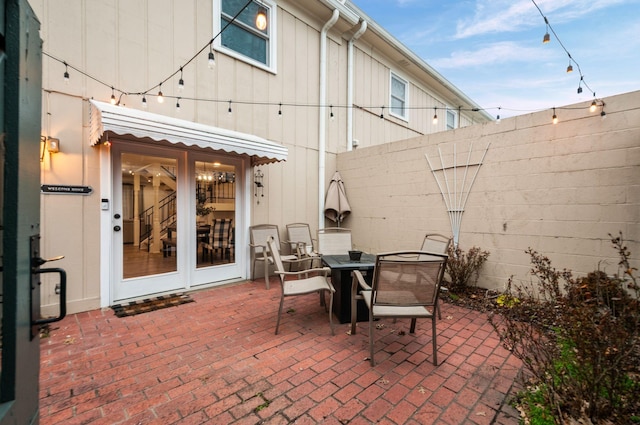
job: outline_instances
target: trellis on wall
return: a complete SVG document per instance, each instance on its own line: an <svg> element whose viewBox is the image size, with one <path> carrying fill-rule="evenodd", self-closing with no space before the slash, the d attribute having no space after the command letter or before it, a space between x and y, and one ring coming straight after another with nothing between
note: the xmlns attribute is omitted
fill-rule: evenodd
<svg viewBox="0 0 640 425"><path fill-rule="evenodd" d="M472 162L473 144L471 142L465 163L458 164L457 146L453 143L453 152L450 164L445 164L445 158L439 145L438 148L438 153L440 161L440 167L434 167L428 155L424 153L430 168L445 202L450 220L454 244L456 248L458 245L461 225L464 209L472 187L488 150L490 143L487 144L483 151L480 151L481 155L480 159Z"/></svg>

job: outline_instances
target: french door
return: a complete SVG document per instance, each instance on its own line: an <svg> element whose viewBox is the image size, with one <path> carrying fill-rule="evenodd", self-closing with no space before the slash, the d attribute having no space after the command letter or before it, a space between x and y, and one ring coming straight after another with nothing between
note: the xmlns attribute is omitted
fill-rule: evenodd
<svg viewBox="0 0 640 425"><path fill-rule="evenodd" d="M235 247L238 201L241 191L236 190L238 170L242 165L231 158L174 149L155 148L112 140L113 207L111 211L113 258L111 302L185 290L200 285L221 283L241 276L240 262Z"/></svg>

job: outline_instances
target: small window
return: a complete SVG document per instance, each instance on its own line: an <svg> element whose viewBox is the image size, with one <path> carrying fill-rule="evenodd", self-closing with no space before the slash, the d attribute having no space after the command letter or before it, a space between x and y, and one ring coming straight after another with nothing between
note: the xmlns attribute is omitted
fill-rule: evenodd
<svg viewBox="0 0 640 425"><path fill-rule="evenodd" d="M455 129L456 127L456 122L457 116L456 112L453 111L448 109L447 112L446 119L447 117L446 127L447 125L447 130Z"/></svg>
<svg viewBox="0 0 640 425"><path fill-rule="evenodd" d="M390 94L390 113L395 116L404 120L407 120L407 108L406 110L408 85L407 81L392 73L391 72Z"/></svg>
<svg viewBox="0 0 640 425"><path fill-rule="evenodd" d="M275 47L276 5L270 0L253 1L245 9L241 9L247 4L246 0L214 0L216 8L214 19L214 30L216 35L223 29L222 33L215 39L214 44L217 49L237 58L266 69L275 72ZM266 14L266 28L259 30L256 25L256 18L259 12ZM242 10L235 20L232 19Z"/></svg>

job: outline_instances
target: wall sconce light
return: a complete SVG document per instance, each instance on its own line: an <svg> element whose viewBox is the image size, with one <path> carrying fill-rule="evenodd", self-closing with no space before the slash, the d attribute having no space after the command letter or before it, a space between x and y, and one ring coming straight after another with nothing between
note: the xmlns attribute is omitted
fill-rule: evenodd
<svg viewBox="0 0 640 425"><path fill-rule="evenodd" d="M59 139L55 138L47 138L47 149L49 153L58 153L60 150L60 143Z"/></svg>
<svg viewBox="0 0 640 425"><path fill-rule="evenodd" d="M55 138L51 138L43 136L41 136L40 141L40 163L44 160L45 149L50 153L58 153L60 150L60 143L59 139Z"/></svg>
<svg viewBox="0 0 640 425"><path fill-rule="evenodd" d="M257 169L254 175L254 179L255 189L254 195L257 199L257 204L261 203L260 202L260 198L265 196L263 191L264 189L263 179L264 175L261 171L260 169Z"/></svg>

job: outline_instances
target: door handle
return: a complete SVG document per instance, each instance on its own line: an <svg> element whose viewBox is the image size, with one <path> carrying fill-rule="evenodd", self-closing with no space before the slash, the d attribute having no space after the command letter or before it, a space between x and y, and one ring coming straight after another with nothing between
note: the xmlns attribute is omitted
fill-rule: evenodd
<svg viewBox="0 0 640 425"><path fill-rule="evenodd" d="M38 336L41 328L44 325L62 320L66 315L67 274L65 270L61 268L49 268L41 269L40 266L49 261L56 261L65 257L59 256L47 259L43 259L40 255L40 235L32 235L30 239L31 263L30 296L30 308L31 318L30 322L31 330L31 340ZM42 318L41 315L40 295L41 287L40 275L50 273L55 273L59 275L60 300L58 317Z"/></svg>
<svg viewBox="0 0 640 425"><path fill-rule="evenodd" d="M47 268L45 269L38 269L33 273L41 274L54 273L58 273L60 277L60 300L59 315L56 317L41 319L32 319L31 325L33 326L37 325L38 326L55 322L60 321L66 316L66 290L67 286L66 271L60 268Z"/></svg>

